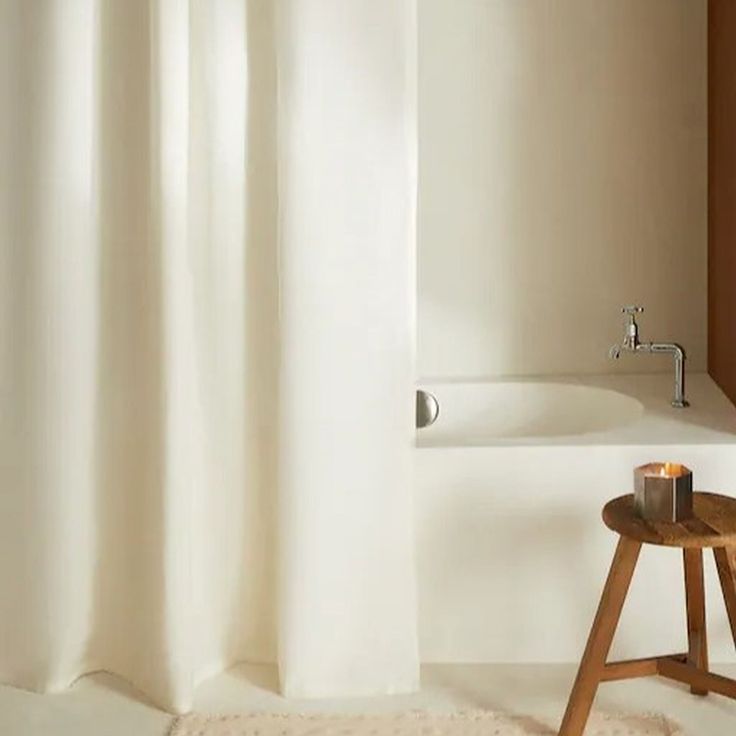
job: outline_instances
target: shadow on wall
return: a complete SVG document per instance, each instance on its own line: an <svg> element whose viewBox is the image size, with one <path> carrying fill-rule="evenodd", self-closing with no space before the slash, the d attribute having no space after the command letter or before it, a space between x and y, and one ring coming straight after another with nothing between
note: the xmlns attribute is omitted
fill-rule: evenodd
<svg viewBox="0 0 736 736"><path fill-rule="evenodd" d="M420 149L419 246L419 369L422 376L513 375L667 371L665 359L608 361L607 349L621 334L620 306L625 303L644 303L648 309L642 330L653 339L679 341L688 348L691 370L705 370L706 308L706 92L705 3L563 0L553 3L426 1L420 11L419 145Z"/></svg>

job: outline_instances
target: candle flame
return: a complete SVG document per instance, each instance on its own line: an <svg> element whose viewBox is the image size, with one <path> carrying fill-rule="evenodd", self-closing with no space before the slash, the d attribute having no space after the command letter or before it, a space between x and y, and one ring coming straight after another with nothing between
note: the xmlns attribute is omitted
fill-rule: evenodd
<svg viewBox="0 0 736 736"><path fill-rule="evenodd" d="M682 467L680 464L667 462L660 466L658 474L661 477L679 477L682 473Z"/></svg>

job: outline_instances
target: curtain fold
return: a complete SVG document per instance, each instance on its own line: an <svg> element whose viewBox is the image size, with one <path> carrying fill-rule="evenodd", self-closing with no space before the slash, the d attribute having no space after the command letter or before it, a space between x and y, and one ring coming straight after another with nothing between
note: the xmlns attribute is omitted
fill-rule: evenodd
<svg viewBox="0 0 736 736"><path fill-rule="evenodd" d="M281 3L279 98L282 371L281 450L281 612L280 643L282 683L286 693L300 696L407 691L417 686L416 604L413 583L412 495L414 274L415 136L409 121L414 119L414 9L409 3L330 0L286 0Z"/></svg>
<svg viewBox="0 0 736 736"><path fill-rule="evenodd" d="M279 662L283 690L290 695L352 695L413 689L417 683L412 517L415 152L414 105L414 0L0 0L0 503L0 680L35 690L60 689L87 671L107 670L127 678L168 710L187 711L197 682L236 661Z"/></svg>

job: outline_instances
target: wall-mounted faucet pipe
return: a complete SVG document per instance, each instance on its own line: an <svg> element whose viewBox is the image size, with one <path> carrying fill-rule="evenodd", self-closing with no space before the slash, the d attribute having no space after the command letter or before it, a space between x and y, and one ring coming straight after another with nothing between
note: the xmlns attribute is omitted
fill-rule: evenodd
<svg viewBox="0 0 736 736"><path fill-rule="evenodd" d="M685 365L686 355L684 350L679 344L671 343L640 342L638 325L636 321L636 314L643 313L644 308L640 306L627 306L622 308L622 312L626 315L624 339L621 344L613 345L609 351L609 358L618 359L622 352L645 353L669 353L673 355L674 363L674 395L671 406L678 408L684 408L690 405L685 398Z"/></svg>

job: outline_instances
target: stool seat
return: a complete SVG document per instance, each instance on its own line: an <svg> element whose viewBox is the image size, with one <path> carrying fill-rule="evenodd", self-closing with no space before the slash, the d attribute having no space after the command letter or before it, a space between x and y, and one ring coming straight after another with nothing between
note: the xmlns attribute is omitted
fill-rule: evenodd
<svg viewBox="0 0 736 736"><path fill-rule="evenodd" d="M634 496L630 494L612 500L603 509L603 520L607 527L622 536L647 544L683 548L718 548L736 546L736 498L710 493L698 492L693 495L694 518L676 523L646 521L637 515L634 505Z"/></svg>

